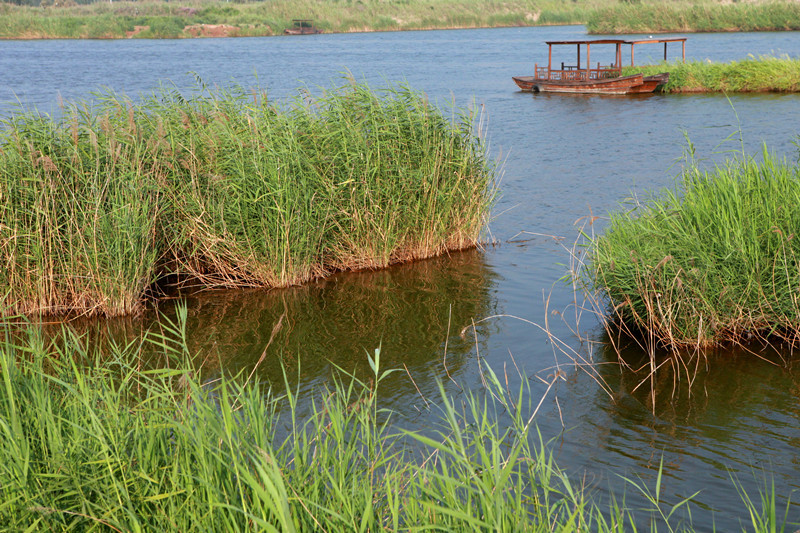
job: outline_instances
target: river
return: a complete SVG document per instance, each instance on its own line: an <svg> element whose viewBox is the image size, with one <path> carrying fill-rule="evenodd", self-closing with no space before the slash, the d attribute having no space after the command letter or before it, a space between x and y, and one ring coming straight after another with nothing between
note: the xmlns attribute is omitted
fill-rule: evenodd
<svg viewBox="0 0 800 533"><path fill-rule="evenodd" d="M758 157L763 143L782 157L797 159L800 128L800 94L591 96L519 93L510 76L531 74L534 62L547 62L546 41L585 38L582 26L377 33L230 39L88 41L0 41L0 111L6 115L21 106L58 114L58 99L88 98L103 87L134 96L162 85L186 91L198 76L207 85L261 85L273 99L287 99L306 86L312 94L344 82L345 72L376 87L404 81L444 107L454 103L481 112L490 153L501 165L500 191L485 248L376 272L341 274L315 284L281 291L217 291L188 296L189 337L209 372L249 370L260 357L281 314L287 317L257 372L266 382L281 383L281 364L299 378L301 391L329 382L334 365L361 373L367 367L365 353L381 346L383 368L406 366L409 373L395 374L384 389L384 402L398 411L398 423L425 427L432 415L422 397L435 401L440 380L451 394L481 387L480 357L498 373L508 372L512 387L528 378L534 396L545 393L545 382L559 369L566 378L550 391L537 418L542 435L551 440L559 464L603 495L624 490L621 474L654 486L657 467L663 458L665 500L671 504L700 490L692 515L696 529L738 530L746 516L732 479L736 479L757 499L757 487L774 482L781 511L787 499L800 500L800 364L790 352L723 350L692 360L692 367L667 370L637 389L644 376L616 365L616 355L601 345L605 334L590 311L576 316L575 293L559 279L565 274L582 216L600 216L592 228L602 232L604 216L626 199L673 186L689 139L706 166L742 152ZM727 61L762 55L799 54L800 32L692 34L687 41L687 59ZM118 337L135 336L154 321L153 313L141 318L93 322L86 329ZM637 49L637 62L659 58L663 49ZM628 347L625 359L639 365L645 353ZM591 368L572 365L575 356L595 363ZM793 503L789 518L800 522L800 507ZM628 487L629 505L639 501Z"/></svg>

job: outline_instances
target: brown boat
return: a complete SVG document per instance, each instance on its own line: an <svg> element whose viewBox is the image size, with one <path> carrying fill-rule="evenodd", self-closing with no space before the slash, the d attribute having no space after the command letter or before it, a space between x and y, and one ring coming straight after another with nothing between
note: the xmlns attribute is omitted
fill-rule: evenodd
<svg viewBox="0 0 800 533"><path fill-rule="evenodd" d="M644 76L640 73L622 77L622 45L631 45L631 65L634 65L634 46L638 44L651 43L664 43L664 60L667 58L667 42L682 42L682 57L685 62L685 38L629 40L612 39L557 41L547 42L549 50L547 67L540 67L535 63L534 75L512 77L522 91L542 92L605 94L626 94L651 93L660 90L669 81L669 73L662 73L651 76ZM562 62L560 69L552 69L552 49L554 45L571 45L577 47L577 59L575 65L566 65ZM591 45L615 45L615 61L608 66L597 64L595 68L591 67ZM586 49L586 63L584 68L581 62L582 46Z"/></svg>
<svg viewBox="0 0 800 533"><path fill-rule="evenodd" d="M324 31L319 29L313 24L313 20L309 19L295 19L292 21L293 27L284 29L284 33L290 35L296 35L319 34Z"/></svg>

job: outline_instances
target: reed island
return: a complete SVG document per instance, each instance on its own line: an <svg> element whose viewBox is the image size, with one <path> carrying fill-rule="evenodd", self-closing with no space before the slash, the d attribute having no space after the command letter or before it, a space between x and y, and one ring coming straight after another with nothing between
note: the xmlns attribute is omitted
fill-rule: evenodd
<svg viewBox="0 0 800 533"><path fill-rule="evenodd" d="M3 314L73 313L110 316L134 313L166 283L213 287L284 287L310 281L336 271L378 268L478 245L494 195L494 171L468 112L456 109L449 119L422 94L400 85L376 91L346 79L343 86L314 97L306 91L284 106L276 105L262 91L239 88L209 92L199 87L192 97L164 90L136 102L115 94L95 94L95 101L68 103L60 119L32 112L11 115L0 123L0 309Z"/></svg>
<svg viewBox="0 0 800 533"><path fill-rule="evenodd" d="M589 266L584 272L586 284L598 292L607 320L628 333L652 338L667 347L704 347L746 342L755 339L770 341L775 339L795 345L800 341L800 267L800 239L797 232L800 225L800 167L797 162L779 159L765 149L759 160L742 156L707 171L693 165L687 169L674 189L665 190L642 202L625 206L612 214L607 230L589 243Z"/></svg>
<svg viewBox="0 0 800 533"><path fill-rule="evenodd" d="M743 92L800 92L800 59L785 56L779 57L762 56L724 63L717 63L706 61L671 62L652 65L629 67L623 68L623 75L641 73L646 76L659 74L665 72L669 73L669 80L662 89L665 93L693 93L716 92L728 93Z"/></svg>

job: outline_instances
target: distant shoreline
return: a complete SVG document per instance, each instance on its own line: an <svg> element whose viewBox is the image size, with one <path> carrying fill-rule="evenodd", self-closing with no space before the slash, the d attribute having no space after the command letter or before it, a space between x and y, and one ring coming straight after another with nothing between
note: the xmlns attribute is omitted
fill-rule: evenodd
<svg viewBox="0 0 800 533"><path fill-rule="evenodd" d="M0 36L0 41L25 41L48 40L118 40L141 39L159 40L168 39L203 39L226 38L271 37L298 38L311 37L314 35L292 35L281 33L274 33L261 35L241 32L241 28L234 27L229 35L213 35L203 34L193 35L189 34L172 37L141 37L137 35L125 36L70 37L58 36L22 36L16 37ZM554 24L540 24L528 26L513 25L497 26L465 26L433 27L406 29L356 29L344 31L324 31L317 35L329 35L371 33L392 33L438 31L481 29L501 29L531 27L574 26L584 26L580 23L568 24Z"/></svg>
<svg viewBox="0 0 800 533"><path fill-rule="evenodd" d="M206 0L136 2L124 1L77 4L72 0L42 0L42 6L23 6L0 3L0 40L68 39L187 38L239 37L281 35L298 18L310 19L323 33L351 33L523 27L565 25L585 25L589 34L679 33L751 31L800 31L800 2L760 0L746 3L720 4L712 0L680 1L668 4L652 0L641 0L636 3L621 3L611 0L574 0L568 3L557 0L541 0L534 5L528 0L509 0L499 3L482 0L423 0L387 3L371 0L335 3L323 0L275 0L247 3L222 3Z"/></svg>

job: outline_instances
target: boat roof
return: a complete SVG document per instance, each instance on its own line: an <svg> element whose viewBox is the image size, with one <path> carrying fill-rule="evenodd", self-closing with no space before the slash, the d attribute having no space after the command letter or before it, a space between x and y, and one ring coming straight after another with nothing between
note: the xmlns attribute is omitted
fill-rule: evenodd
<svg viewBox="0 0 800 533"><path fill-rule="evenodd" d="M686 41L688 38L682 37L680 38L653 38L629 40L623 39L605 39L583 40L550 41L546 41L546 44L551 45L571 45L594 44L633 44L656 43L677 42Z"/></svg>
<svg viewBox="0 0 800 533"><path fill-rule="evenodd" d="M675 42L684 42L688 39L685 36L680 38L652 38L633 40L626 40L625 43L630 44L662 43Z"/></svg>

